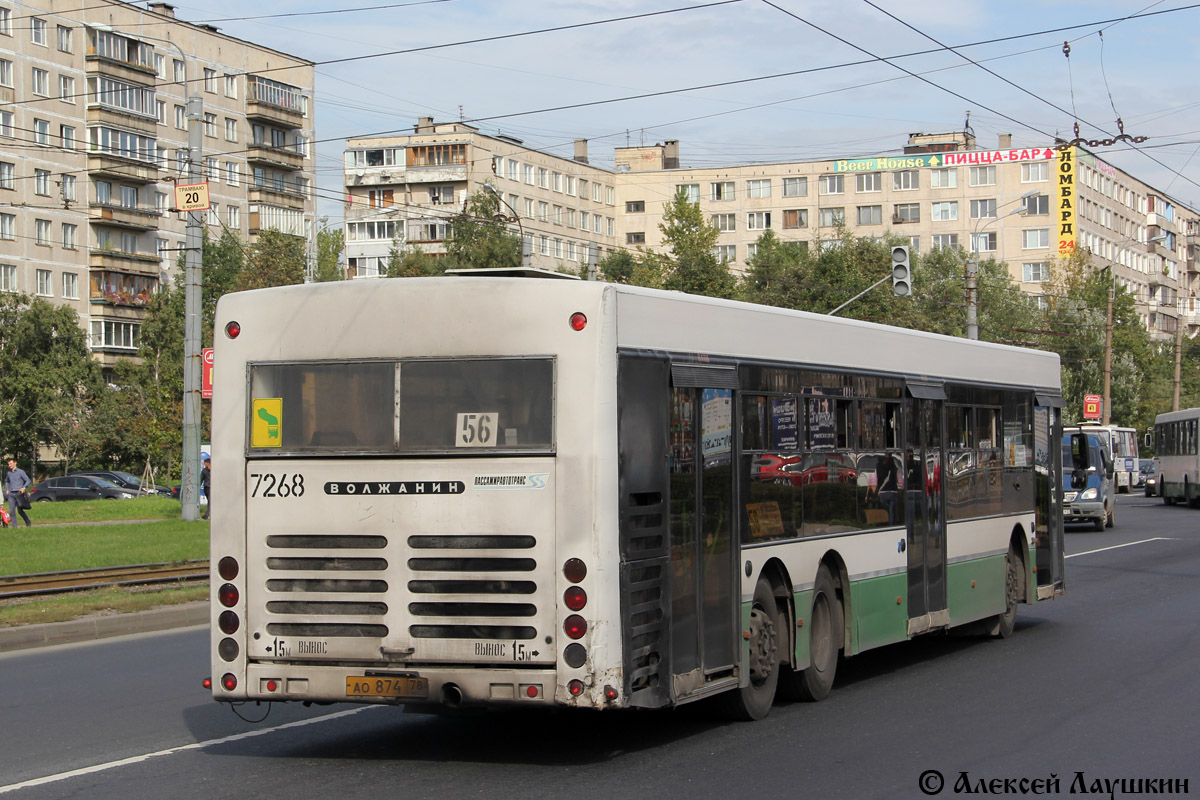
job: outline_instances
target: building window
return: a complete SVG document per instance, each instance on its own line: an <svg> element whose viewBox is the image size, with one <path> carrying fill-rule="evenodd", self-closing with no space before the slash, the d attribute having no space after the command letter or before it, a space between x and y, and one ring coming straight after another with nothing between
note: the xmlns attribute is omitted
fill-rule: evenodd
<svg viewBox="0 0 1200 800"><path fill-rule="evenodd" d="M539 254L546 256L549 256L549 237L543 234L539 236Z"/></svg>
<svg viewBox="0 0 1200 800"><path fill-rule="evenodd" d="M0 7L0 34L8 36L12 36L12 18L11 9L4 7Z"/></svg>
<svg viewBox="0 0 1200 800"><path fill-rule="evenodd" d="M58 76L59 99L64 102L73 104L75 101L75 82L73 77L62 75Z"/></svg>
<svg viewBox="0 0 1200 800"><path fill-rule="evenodd" d="M996 218L997 214L997 205L995 199L984 199L980 200L970 200L970 219Z"/></svg>
<svg viewBox="0 0 1200 800"><path fill-rule="evenodd" d="M545 168L537 168L537 187L545 189L549 188L549 170Z"/></svg>
<svg viewBox="0 0 1200 800"><path fill-rule="evenodd" d="M0 110L0 136L10 138L14 138L14 117L13 112Z"/></svg>
<svg viewBox="0 0 1200 800"><path fill-rule="evenodd" d="M948 201L946 202L935 202L931 204L931 220L936 221L949 221L958 219L958 205L957 201Z"/></svg>
<svg viewBox="0 0 1200 800"><path fill-rule="evenodd" d="M1021 183L1036 182L1045 182L1048 180L1049 166L1047 162L1043 161L1038 162L1024 163L1021 166Z"/></svg>
<svg viewBox="0 0 1200 800"><path fill-rule="evenodd" d="M62 295L64 299L79 300L78 289L78 275L70 272L62 272Z"/></svg>
<svg viewBox="0 0 1200 800"><path fill-rule="evenodd" d="M32 69L32 80L31 89L34 94L44 96L48 96L48 81L49 71L34 67Z"/></svg>
<svg viewBox="0 0 1200 800"><path fill-rule="evenodd" d="M626 201L625 208L626 213L644 213L645 209L644 201Z"/></svg>
<svg viewBox="0 0 1200 800"><path fill-rule="evenodd" d="M238 186L240 182L239 165L235 162L226 162L226 183L230 186Z"/></svg>
<svg viewBox="0 0 1200 800"><path fill-rule="evenodd" d="M771 179L747 180L747 196L750 198L771 198Z"/></svg>
<svg viewBox="0 0 1200 800"><path fill-rule="evenodd" d="M783 180L783 197L804 197L808 195L808 181L807 177L785 177Z"/></svg>
<svg viewBox="0 0 1200 800"><path fill-rule="evenodd" d="M527 164L523 164L523 177L525 185L535 185L535 169L533 165Z"/></svg>
<svg viewBox="0 0 1200 800"><path fill-rule="evenodd" d="M429 145L415 146L406 148L407 167L424 167L466 165L466 144L454 144L452 145Z"/></svg>
<svg viewBox="0 0 1200 800"><path fill-rule="evenodd" d="M62 196L64 200L73 202L77 200L76 185L76 176L68 174L63 174L61 188L62 192Z"/></svg>
<svg viewBox="0 0 1200 800"><path fill-rule="evenodd" d="M713 248L713 254L716 259L723 263L730 263L736 260L736 245L718 245Z"/></svg>
<svg viewBox="0 0 1200 800"><path fill-rule="evenodd" d="M520 170L520 165L518 161L511 159L507 159L507 178L516 182L519 178Z"/></svg>
<svg viewBox="0 0 1200 800"><path fill-rule="evenodd" d="M553 205L553 213L552 220L555 225L563 225L563 208L559 205Z"/></svg>
<svg viewBox="0 0 1200 800"><path fill-rule="evenodd" d="M784 229L789 229L806 228L808 225L808 209L783 210L783 225Z"/></svg>
<svg viewBox="0 0 1200 800"><path fill-rule="evenodd" d="M176 129L183 130L187 129L186 111L184 106L178 105L174 105L174 124Z"/></svg>
<svg viewBox="0 0 1200 800"><path fill-rule="evenodd" d="M1048 277L1047 262L1032 262L1022 264L1023 282L1030 283L1043 283Z"/></svg>
<svg viewBox="0 0 1200 800"><path fill-rule="evenodd" d="M76 143L76 132L74 126L60 125L60 141L62 149L71 150L75 149Z"/></svg>
<svg viewBox="0 0 1200 800"><path fill-rule="evenodd" d="M204 129L204 136L215 138L216 136L216 124L217 115L214 113L209 113L205 112L203 121Z"/></svg>
<svg viewBox="0 0 1200 800"><path fill-rule="evenodd" d="M46 196L50 195L50 170L34 169L35 181L35 193L39 195Z"/></svg>
<svg viewBox="0 0 1200 800"><path fill-rule="evenodd" d="M440 186L429 186L429 192L430 204L436 205L439 204L446 205L455 203L455 190L453 185L442 185Z"/></svg>
<svg viewBox="0 0 1200 800"><path fill-rule="evenodd" d="M535 211L535 200L526 197L523 202L523 217L527 219L533 219Z"/></svg>
<svg viewBox="0 0 1200 800"><path fill-rule="evenodd" d="M562 193L562 174L557 172L552 172L552 190L555 192Z"/></svg>
<svg viewBox="0 0 1200 800"><path fill-rule="evenodd" d="M120 322L101 320L91 320L91 347L96 348L116 348L128 350L136 350L140 339L140 325L136 323Z"/></svg>
<svg viewBox="0 0 1200 800"><path fill-rule="evenodd" d="M934 169L929 171L931 188L957 188L957 168L942 168L940 169Z"/></svg>
<svg viewBox="0 0 1200 800"><path fill-rule="evenodd" d="M51 220L37 219L35 222L35 240L37 244L49 246L51 243L51 236L50 232L51 226Z"/></svg>
<svg viewBox="0 0 1200 800"><path fill-rule="evenodd" d="M908 238L910 243L909 245L911 254L916 255L920 253L920 236L913 236Z"/></svg>
<svg viewBox="0 0 1200 800"><path fill-rule="evenodd" d="M47 46L47 25L45 20L37 17L31 17L31 40L33 44Z"/></svg>
<svg viewBox="0 0 1200 800"><path fill-rule="evenodd" d="M920 188L919 171L915 170L901 170L893 173L893 190L916 190Z"/></svg>
<svg viewBox="0 0 1200 800"><path fill-rule="evenodd" d="M819 210L819 225L822 227L833 227L845 224L845 215L844 208L824 208Z"/></svg>
<svg viewBox="0 0 1200 800"><path fill-rule="evenodd" d="M771 227L771 212L749 212L747 215L747 230L765 230Z"/></svg>
<svg viewBox="0 0 1200 800"><path fill-rule="evenodd" d="M49 297L53 297L52 284L52 271L43 269L37 269L35 274L36 278L36 293L38 296Z"/></svg>
<svg viewBox="0 0 1200 800"><path fill-rule="evenodd" d="M225 97L236 99L238 95L237 75L226 74L224 77L225 81Z"/></svg>
<svg viewBox="0 0 1200 800"><path fill-rule="evenodd" d="M36 144L43 145L50 145L50 124L48 120L34 119L34 140Z"/></svg>
<svg viewBox="0 0 1200 800"><path fill-rule="evenodd" d="M871 206L860 206L856 208L858 225L878 225L882 224L882 206L877 205Z"/></svg>
<svg viewBox="0 0 1200 800"><path fill-rule="evenodd" d="M77 246L77 226L73 224L62 223L62 246L67 249L75 249Z"/></svg>
<svg viewBox="0 0 1200 800"><path fill-rule="evenodd" d="M68 53L72 52L72 30L69 26L57 25L57 42L58 50L62 52Z"/></svg>
<svg viewBox="0 0 1200 800"><path fill-rule="evenodd" d="M15 189L15 164L7 162L0 162L0 189Z"/></svg>
<svg viewBox="0 0 1200 800"><path fill-rule="evenodd" d="M895 204L894 209L893 222L896 223L920 222L920 205L917 203L908 203L906 204Z"/></svg>
<svg viewBox="0 0 1200 800"><path fill-rule="evenodd" d="M734 231L736 228L736 214L728 213L726 214L715 214L711 215L711 223L718 231L725 232Z"/></svg>
<svg viewBox="0 0 1200 800"><path fill-rule="evenodd" d="M373 189L367 192L368 208L384 208L394 206L394 189Z"/></svg>
<svg viewBox="0 0 1200 800"><path fill-rule="evenodd" d="M1024 210L1027 215L1049 215L1049 195L1037 195L1025 199Z"/></svg>
<svg viewBox="0 0 1200 800"><path fill-rule="evenodd" d="M977 253L986 252L993 252L997 250L997 242L998 238L996 232L989 232L987 233L978 233L972 235L972 250Z"/></svg>
<svg viewBox="0 0 1200 800"><path fill-rule="evenodd" d="M969 186L984 186L996 184L996 166L973 166L969 168Z"/></svg>
<svg viewBox="0 0 1200 800"><path fill-rule="evenodd" d="M15 215L3 213L0 213L0 239L9 240L15 239Z"/></svg>
<svg viewBox="0 0 1200 800"><path fill-rule="evenodd" d="M700 188L699 184L682 184L676 186L676 195L683 191L686 201L693 204L698 204L700 200Z"/></svg>
<svg viewBox="0 0 1200 800"><path fill-rule="evenodd" d="M0 86L13 87L13 61L6 59L0 59Z"/></svg>
<svg viewBox="0 0 1200 800"><path fill-rule="evenodd" d="M882 176L878 171L873 173L862 173L856 175L856 192L860 193L871 192L880 192L882 189Z"/></svg>
<svg viewBox="0 0 1200 800"><path fill-rule="evenodd" d="M217 90L216 73L214 69L210 68L203 68L203 81L204 91L215 94Z"/></svg>
<svg viewBox="0 0 1200 800"><path fill-rule="evenodd" d="M237 120L232 118L225 118L225 138L227 141L234 142L238 141L237 128Z"/></svg>
<svg viewBox="0 0 1200 800"><path fill-rule="evenodd" d="M819 195L831 195L844 193L844 176L840 174L833 174L831 175L824 175L819 178Z"/></svg>
<svg viewBox="0 0 1200 800"><path fill-rule="evenodd" d="M537 219L541 222L549 222L549 203L544 201L538 201Z"/></svg>
<svg viewBox="0 0 1200 800"><path fill-rule="evenodd" d="M1022 249L1030 249L1045 248L1049 247L1049 229L1022 230Z"/></svg>
<svg viewBox="0 0 1200 800"><path fill-rule="evenodd" d="M722 201L733 200L735 195L735 183L732 181L725 181L721 182L715 182L710 184L710 199L714 201Z"/></svg>
<svg viewBox="0 0 1200 800"><path fill-rule="evenodd" d="M7 292L14 292L18 291L17 282L17 273L15 265L9 265L5 264L0 266L0 291Z"/></svg>
<svg viewBox="0 0 1200 800"><path fill-rule="evenodd" d="M226 212L227 218L227 223L230 228L237 230L240 228L240 208L235 205L229 205Z"/></svg>
<svg viewBox="0 0 1200 800"><path fill-rule="evenodd" d="M554 258L563 258L563 244L562 240L557 238L553 240L554 248Z"/></svg>
<svg viewBox="0 0 1200 800"><path fill-rule="evenodd" d="M640 245L645 243L645 232L628 232L626 235L626 244L633 245Z"/></svg>
<svg viewBox="0 0 1200 800"><path fill-rule="evenodd" d="M564 191L566 195L575 196L576 192L576 178L571 175L565 175L565 182Z"/></svg>

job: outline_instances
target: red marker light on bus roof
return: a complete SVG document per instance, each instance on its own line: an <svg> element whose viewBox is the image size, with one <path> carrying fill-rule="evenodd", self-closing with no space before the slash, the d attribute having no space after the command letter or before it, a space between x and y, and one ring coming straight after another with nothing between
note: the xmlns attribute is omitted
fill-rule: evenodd
<svg viewBox="0 0 1200 800"><path fill-rule="evenodd" d="M576 331L581 331L586 327L587 319L583 313L579 312L574 312L569 319L569 323L571 328Z"/></svg>
<svg viewBox="0 0 1200 800"><path fill-rule="evenodd" d="M240 323L231 320L225 327L225 332L228 338L235 339L240 335L241 329Z"/></svg>

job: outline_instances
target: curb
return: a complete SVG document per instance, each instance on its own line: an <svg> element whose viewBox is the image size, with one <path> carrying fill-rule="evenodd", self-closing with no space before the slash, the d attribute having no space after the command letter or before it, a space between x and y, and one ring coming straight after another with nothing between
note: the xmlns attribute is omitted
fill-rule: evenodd
<svg viewBox="0 0 1200 800"><path fill-rule="evenodd" d="M87 617L63 622L26 625L0 629L0 653L80 642L133 634L168 630L208 624L210 620L209 604L206 600L190 603L161 607L135 613Z"/></svg>

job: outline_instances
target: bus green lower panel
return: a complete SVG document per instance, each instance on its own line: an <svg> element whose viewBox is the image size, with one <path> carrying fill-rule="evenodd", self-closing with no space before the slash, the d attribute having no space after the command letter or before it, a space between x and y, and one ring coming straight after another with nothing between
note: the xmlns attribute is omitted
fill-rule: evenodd
<svg viewBox="0 0 1200 800"><path fill-rule="evenodd" d="M851 582L850 612L853 616L851 649L855 653L908 639L907 573L901 573Z"/></svg>
<svg viewBox="0 0 1200 800"><path fill-rule="evenodd" d="M998 555L947 565L947 600L951 627L1000 613L1005 609L1005 555Z"/></svg>

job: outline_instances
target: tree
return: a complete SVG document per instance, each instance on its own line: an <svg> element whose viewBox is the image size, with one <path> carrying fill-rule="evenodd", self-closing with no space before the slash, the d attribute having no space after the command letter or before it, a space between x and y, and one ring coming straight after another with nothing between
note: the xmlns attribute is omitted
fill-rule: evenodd
<svg viewBox="0 0 1200 800"><path fill-rule="evenodd" d="M305 278L305 251L303 239L272 229L259 232L256 240L249 249L245 263L236 285L237 291L303 283Z"/></svg>
<svg viewBox="0 0 1200 800"><path fill-rule="evenodd" d="M646 259L652 271L657 271L662 277L662 288L699 295L728 298L733 296L737 283L727 265L718 259L714 251L719 235L717 228L705 221L698 204L690 201L685 191L681 188L664 209L663 220L659 225L668 254L648 253Z"/></svg>
<svg viewBox="0 0 1200 800"><path fill-rule="evenodd" d="M327 218L320 218L316 238L317 253L314 279L317 283L344 279L344 274L341 258L345 248L345 237L343 229L330 228Z"/></svg>
<svg viewBox="0 0 1200 800"><path fill-rule="evenodd" d="M23 295L3 294L0 298L0 447L28 466L35 463L42 442L68 443L74 453L78 425L89 401L102 386L99 364L91 359L84 333L73 310Z"/></svg>
<svg viewBox="0 0 1200 800"><path fill-rule="evenodd" d="M453 219L452 236L447 243L448 260L457 268L519 268L521 264L521 239L508 230L509 216L502 212L499 199L492 192L484 190L476 193L468 198L463 213Z"/></svg>
<svg viewBox="0 0 1200 800"><path fill-rule="evenodd" d="M413 277L425 277L437 275L443 273L445 269L444 259L440 259L433 255L422 250L414 244L410 244L407 248L402 248L398 239L394 239L391 246L386 266L384 270L384 276L392 278Z"/></svg>
<svg viewBox="0 0 1200 800"><path fill-rule="evenodd" d="M597 262L597 270L604 280L611 283L630 284L632 280L637 263L632 254L625 250L613 250ZM581 272L586 275L586 265Z"/></svg>

